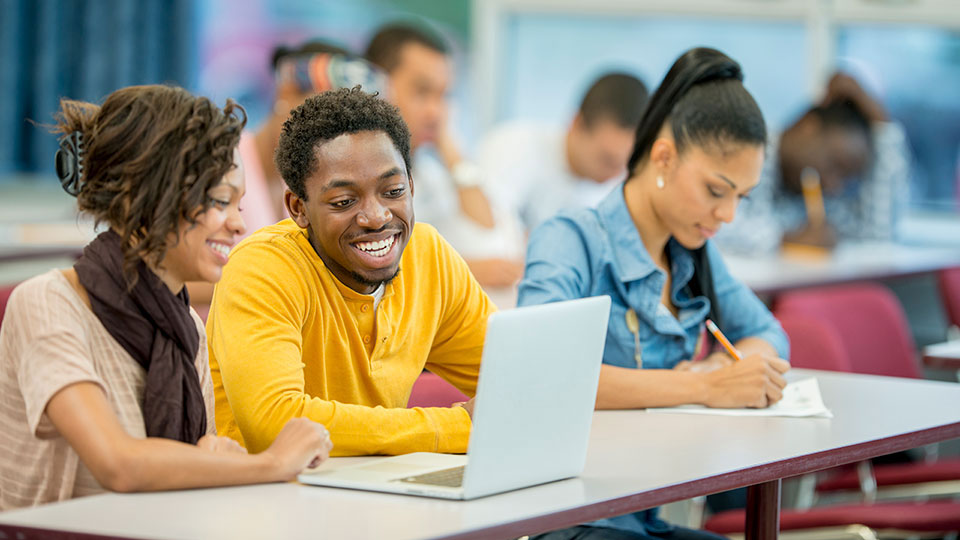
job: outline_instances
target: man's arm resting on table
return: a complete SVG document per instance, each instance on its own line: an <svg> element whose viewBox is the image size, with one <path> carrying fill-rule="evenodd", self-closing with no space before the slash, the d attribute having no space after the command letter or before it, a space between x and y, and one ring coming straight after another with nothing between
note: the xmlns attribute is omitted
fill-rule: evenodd
<svg viewBox="0 0 960 540"><path fill-rule="evenodd" d="M343 403L310 396L300 390L288 390L275 395L271 394L256 395L245 398L230 397L231 407L248 448L252 451L265 447L283 424L291 418L304 417L325 425L330 432L334 447L332 454L338 456L380 454L394 455L420 451L451 453L465 453L471 425L469 413L463 407L441 408L390 408Z"/></svg>

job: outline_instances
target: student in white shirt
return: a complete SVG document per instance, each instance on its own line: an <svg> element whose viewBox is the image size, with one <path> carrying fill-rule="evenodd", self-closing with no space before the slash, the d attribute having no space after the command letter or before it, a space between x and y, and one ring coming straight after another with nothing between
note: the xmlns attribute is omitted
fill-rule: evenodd
<svg viewBox="0 0 960 540"><path fill-rule="evenodd" d="M413 154L412 176L416 191L414 202L417 220L431 224L460 252L478 281L485 287L511 287L522 277L523 248L522 235L517 227L494 209L479 183L479 170L461 154L449 133L447 93L452 81L452 65L449 47L442 37L427 27L408 23L391 23L380 28L371 39L364 56L367 60L383 69L388 75L388 99L397 106L410 131Z"/></svg>
<svg viewBox="0 0 960 540"><path fill-rule="evenodd" d="M626 164L634 144L636 128L648 97L648 90L639 79L624 73L608 73L595 80L584 96L577 113L566 128L526 123L509 124L493 132L483 143L478 161L482 167L485 187L496 202L519 218L528 232L564 208L593 207L626 177Z"/></svg>

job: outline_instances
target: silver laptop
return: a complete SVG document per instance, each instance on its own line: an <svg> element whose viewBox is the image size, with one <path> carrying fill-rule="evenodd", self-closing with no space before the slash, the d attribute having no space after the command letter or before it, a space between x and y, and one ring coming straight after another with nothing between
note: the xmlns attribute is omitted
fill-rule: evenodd
<svg viewBox="0 0 960 540"><path fill-rule="evenodd" d="M487 328L467 456L432 453L416 453L368 461L355 465L301 474L297 479L306 484L408 494L449 499L470 499L576 476L582 471L585 462L610 309L610 297L603 296L500 311L491 315Z"/></svg>

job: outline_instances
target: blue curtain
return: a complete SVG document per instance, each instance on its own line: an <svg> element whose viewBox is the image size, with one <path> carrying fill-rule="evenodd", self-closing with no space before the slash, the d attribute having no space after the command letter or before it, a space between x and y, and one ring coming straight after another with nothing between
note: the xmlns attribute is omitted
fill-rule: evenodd
<svg viewBox="0 0 960 540"><path fill-rule="evenodd" d="M186 0L0 0L0 143L0 173L27 172L52 173L56 139L41 125L50 123L62 97L98 102L115 89L129 85L167 83L193 88L195 82L197 47L195 4Z"/></svg>

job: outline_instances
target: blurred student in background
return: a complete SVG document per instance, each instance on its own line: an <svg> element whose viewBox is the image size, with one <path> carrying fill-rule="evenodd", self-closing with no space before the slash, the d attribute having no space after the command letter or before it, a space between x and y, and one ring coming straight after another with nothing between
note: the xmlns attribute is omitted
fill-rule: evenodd
<svg viewBox="0 0 960 540"><path fill-rule="evenodd" d="M613 302L597 397L597 408L624 409L673 406L692 403L715 407L766 407L781 399L788 346L784 331L759 299L727 270L711 238L722 225L733 220L739 200L758 184L763 163L766 128L759 107L743 86L740 65L714 49L699 48L688 51L675 62L645 109L628 164L629 178L594 209L565 210L536 229L530 237L525 274L519 288L519 305L530 305L609 294ZM638 539L717 539L713 534L673 526L659 519L655 508L542 535L549 540L599 538ZM743 359L737 361L720 349L699 360L705 319L713 319L735 345Z"/></svg>
<svg viewBox="0 0 960 540"><path fill-rule="evenodd" d="M449 130L447 93L452 81L452 67L449 47L442 37L425 26L406 23L393 23L380 28L371 39L365 54L366 59L384 69L389 77L389 98L398 108L411 133L414 163L412 173L416 187L415 208L418 221L430 223L459 251L480 283L486 287L505 287L515 285L522 273L523 244L519 224L492 206L488 197L480 187L480 169L464 157L454 142Z"/></svg>
<svg viewBox="0 0 960 540"><path fill-rule="evenodd" d="M64 134L56 158L57 172L67 192L77 197L79 208L110 228L86 246L74 268L50 271L21 283L11 295L0 334L0 491L0 510L58 501L105 491L148 491L291 480L309 464L326 458L332 445L324 426L304 419L290 420L260 455L249 455L232 440L215 435L213 394L204 329L198 315L189 308L185 281L218 281L234 240L246 230L237 205L244 193L244 173L236 149L245 120L242 109L229 101L222 111L205 98L198 98L177 87L141 86L116 90L101 105L63 100L55 129Z"/></svg>
<svg viewBox="0 0 960 540"><path fill-rule="evenodd" d="M624 73L608 73L595 80L582 99L577 113L567 128L519 122L499 128L486 138L482 146L478 162L483 170L484 186L498 204L519 217L527 233L563 208L594 207L617 185L626 177L626 164L634 145L636 129L649 93L640 79Z"/></svg>
<svg viewBox="0 0 960 540"><path fill-rule="evenodd" d="M271 114L255 132L245 131L241 139L239 149L245 166L247 181L247 194L244 200L242 215L247 225L249 234L264 226L273 224L287 217L283 201L285 185L274 163L274 156L283 123L289 117L290 111L304 102L309 96L331 89L348 88L359 85L367 92L384 94L386 90L386 77L379 69L343 48L321 41L311 41L296 47L277 46L272 55L271 64L275 77L275 96Z"/></svg>
<svg viewBox="0 0 960 540"><path fill-rule="evenodd" d="M801 192L801 175L805 168L815 171L821 182L826 220L840 239L895 240L897 221L907 204L910 154L902 125L890 120L881 103L871 96L849 74L837 73L830 80L823 101L807 111L767 147L768 160L763 173L764 179L744 203L738 219L718 236L718 241L723 248L732 252L756 253L778 249L784 233L802 232L807 221L807 213Z"/></svg>
<svg viewBox="0 0 960 540"><path fill-rule="evenodd" d="M290 111L304 102L309 96L331 89L348 88L359 85L367 92L384 94L386 90L386 76L380 69L343 48L321 41L311 41L294 48L277 47L272 54L271 64L275 77L275 96L271 114L256 131L244 131L240 139L239 152L245 168L247 191L241 212L248 230L242 237L288 217L283 205L283 194L286 187L275 165L274 155L283 123L289 117ZM192 303L202 318L206 318L213 292L213 283L199 282L188 284Z"/></svg>

